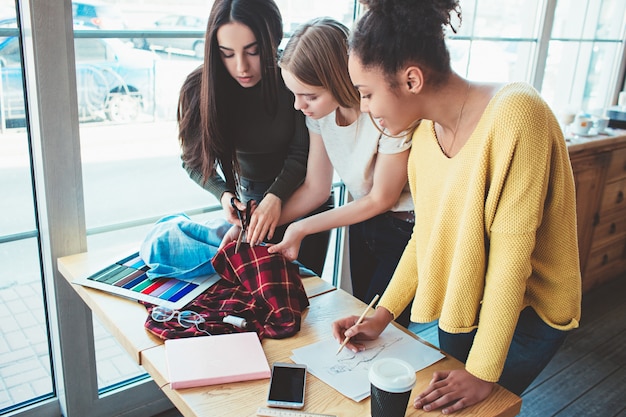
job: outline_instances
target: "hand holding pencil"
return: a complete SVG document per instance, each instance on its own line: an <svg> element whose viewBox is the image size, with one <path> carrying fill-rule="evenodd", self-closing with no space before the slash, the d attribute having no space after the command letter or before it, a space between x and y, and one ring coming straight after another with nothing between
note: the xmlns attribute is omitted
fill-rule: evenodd
<svg viewBox="0 0 626 417"><path fill-rule="evenodd" d="M369 311L374 305L378 300L379 296L377 293L370 303L365 309L361 315L353 326L349 326L352 327L361 324ZM345 337L339 348L335 354L339 354L346 344L350 341L351 337ZM333 323L334 333L336 333L336 327L338 324L338 322Z"/></svg>

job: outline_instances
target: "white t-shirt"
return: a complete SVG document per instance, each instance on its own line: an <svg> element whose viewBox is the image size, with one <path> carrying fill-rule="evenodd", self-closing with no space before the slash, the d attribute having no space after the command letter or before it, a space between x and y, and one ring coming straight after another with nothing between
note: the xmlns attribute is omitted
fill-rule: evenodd
<svg viewBox="0 0 626 417"><path fill-rule="evenodd" d="M372 190L374 170L377 153L386 154L393 154L402 152L411 147L411 139L393 138L381 134L370 119L368 114L362 112L356 121L348 126L338 126L336 122L336 110L328 115L317 120L307 117L306 122L308 129L313 132L321 135L325 147L330 160L335 170L354 199L360 198L366 195ZM406 211L413 210L413 205L409 190L407 177L407 182L398 200L391 210L396 211Z"/></svg>

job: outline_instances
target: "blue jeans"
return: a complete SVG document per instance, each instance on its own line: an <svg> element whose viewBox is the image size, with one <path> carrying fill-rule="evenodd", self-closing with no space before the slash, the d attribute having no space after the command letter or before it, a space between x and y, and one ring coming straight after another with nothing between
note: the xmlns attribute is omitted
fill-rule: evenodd
<svg viewBox="0 0 626 417"><path fill-rule="evenodd" d="M545 367L556 353L566 338L568 332L555 329L546 324L531 307L526 307L520 315L507 356L502 374L498 383L517 395L521 395ZM454 334L447 333L439 328L439 336L440 348L465 364L477 330L468 333Z"/></svg>
<svg viewBox="0 0 626 417"><path fill-rule="evenodd" d="M328 249L330 235L330 231L326 231L310 235L303 239L297 259L300 263L320 276L322 275L324 265ZM240 188L239 192L243 203L249 200L254 200L260 202L263 198L268 188L272 185L274 181L254 181L244 178L240 178ZM307 217L334 208L334 196L332 192L330 196L326 202L312 212L303 217ZM265 241L269 243L277 243L281 241L283 237L288 224L276 228L273 238Z"/></svg>
<svg viewBox="0 0 626 417"><path fill-rule="evenodd" d="M382 295L391 279L406 245L410 238L413 228L413 223L395 218L385 213L365 221L350 226L349 233L351 279L353 295L365 303L369 303L376 294ZM410 322L410 304L396 319L397 323L407 327Z"/></svg>

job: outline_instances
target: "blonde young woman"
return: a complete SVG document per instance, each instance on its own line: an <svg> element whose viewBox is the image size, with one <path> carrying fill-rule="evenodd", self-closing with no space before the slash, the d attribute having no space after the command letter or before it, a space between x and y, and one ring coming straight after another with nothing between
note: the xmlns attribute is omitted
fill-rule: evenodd
<svg viewBox="0 0 626 417"><path fill-rule="evenodd" d="M347 63L347 28L337 21L327 18L317 18L301 26L290 39L279 62L286 85L295 95L295 108L303 112L306 117L310 136L309 160L305 182L288 201L284 208L282 221L316 206L330 188L334 168L354 199L346 205L296 221L287 228L283 240L270 248L270 252L279 252L292 260L297 256L302 240L308 235L335 228L349 225L350 259L353 294L365 302L384 291L411 234L414 222L413 207L407 185L407 162L410 144L405 135L391 137L381 133L366 114L360 112L358 95L349 77ZM409 324L408 314L396 320L405 326Z"/></svg>
<svg viewBox="0 0 626 417"><path fill-rule="evenodd" d="M496 382L520 395L552 358L570 330L576 328L580 319L581 284L576 231L575 187L567 149L558 121L538 92L526 83L476 83L464 78L452 71L443 28L451 26L451 16L460 15L459 0L362 0L367 9L351 35L349 65L350 77L361 93L361 108L394 134L421 120L414 132L408 174L418 222L392 279L373 314L357 326L354 315L334 322L333 333L338 342L350 335L349 349L359 350L359 339L376 339L392 319L411 304L411 321L426 322L438 319L440 348L465 363L465 369L436 372L427 388L414 399L414 407L449 414L485 399Z"/></svg>

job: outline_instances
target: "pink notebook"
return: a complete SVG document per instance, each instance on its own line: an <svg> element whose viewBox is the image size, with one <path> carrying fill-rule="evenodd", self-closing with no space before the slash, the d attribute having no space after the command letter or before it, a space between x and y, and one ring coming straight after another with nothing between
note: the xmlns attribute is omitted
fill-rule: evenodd
<svg viewBox="0 0 626 417"><path fill-rule="evenodd" d="M172 389L176 389L219 384L248 380L269 378L271 374L269 365L260 341L255 332L238 333L165 340L165 345L170 385Z"/></svg>

